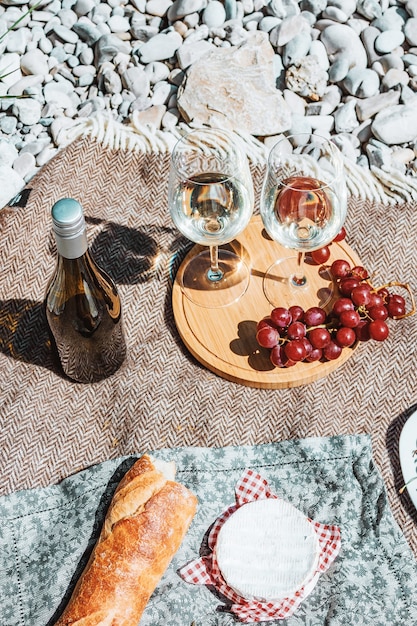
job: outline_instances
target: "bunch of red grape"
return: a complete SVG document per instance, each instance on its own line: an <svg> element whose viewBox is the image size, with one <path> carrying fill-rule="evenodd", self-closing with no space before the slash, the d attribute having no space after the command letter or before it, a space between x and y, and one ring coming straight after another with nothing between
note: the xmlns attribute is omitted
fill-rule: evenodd
<svg viewBox="0 0 417 626"><path fill-rule="evenodd" d="M299 306L292 306L288 309L281 307L274 308L269 317L263 319L257 325L257 340L260 346L271 350L270 355L271 362L278 367L290 367L301 361L310 362L336 360L345 348L353 346L356 342L370 340L383 341L388 337L389 331L386 319L398 319L406 316L406 301L401 295L390 293L386 287L375 289L370 282L368 273L364 267L358 266L352 268L346 260L338 259L331 264L330 270L338 288L340 296L334 303L330 313L319 307L312 307L305 311Z"/></svg>

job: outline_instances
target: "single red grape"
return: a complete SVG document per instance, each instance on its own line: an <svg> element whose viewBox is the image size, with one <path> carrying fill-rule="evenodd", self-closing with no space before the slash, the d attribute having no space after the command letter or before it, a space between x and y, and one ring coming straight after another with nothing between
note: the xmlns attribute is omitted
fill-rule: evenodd
<svg viewBox="0 0 417 626"><path fill-rule="evenodd" d="M402 317L405 315L405 306L403 306L400 302L394 301L390 299L386 306L388 313L389 317L393 318L397 318Z"/></svg>
<svg viewBox="0 0 417 626"><path fill-rule="evenodd" d="M328 246L324 247L314 251L311 253L311 257L314 263L321 265L327 262L330 257L330 250Z"/></svg>
<svg viewBox="0 0 417 626"><path fill-rule="evenodd" d="M342 352L342 348L337 344L333 341L329 341L331 342L323 349L323 356L328 360L334 360L338 358L341 354Z"/></svg>
<svg viewBox="0 0 417 626"><path fill-rule="evenodd" d="M385 303L388 301L390 295L388 290L385 288L380 288L377 293L382 297Z"/></svg>
<svg viewBox="0 0 417 626"><path fill-rule="evenodd" d="M307 337L302 337L300 340L303 344L305 348L306 352L306 358L310 355L313 350L313 347Z"/></svg>
<svg viewBox="0 0 417 626"><path fill-rule="evenodd" d="M368 313L372 320L376 320L379 319L385 321L388 317L388 312L387 308L383 305L378 305L380 306L373 306L369 308Z"/></svg>
<svg viewBox="0 0 417 626"><path fill-rule="evenodd" d="M345 227L342 227L338 234L336 236L333 240L334 242L338 242L343 240L346 236L346 232Z"/></svg>
<svg viewBox="0 0 417 626"><path fill-rule="evenodd" d="M326 319L326 314L325 310L319 307L311 307L305 311L304 316L304 323L308 326L317 326L324 323Z"/></svg>
<svg viewBox="0 0 417 626"><path fill-rule="evenodd" d="M351 271L351 275L356 277L360 279L361 280L365 280L369 278L369 274L367 270L364 267L360 266L354 266Z"/></svg>
<svg viewBox="0 0 417 626"><path fill-rule="evenodd" d="M359 313L355 310L348 310L342 312L339 317L341 325L350 328L355 328L359 324L360 320Z"/></svg>
<svg viewBox="0 0 417 626"><path fill-rule="evenodd" d="M356 340L356 334L354 329L345 327L340 327L336 333L335 340L338 345L342 347L348 347L352 345Z"/></svg>
<svg viewBox="0 0 417 626"><path fill-rule="evenodd" d="M301 306L295 305L294 305L288 308L292 318L293 323L294 322L299 321L303 321L304 310Z"/></svg>
<svg viewBox="0 0 417 626"><path fill-rule="evenodd" d="M270 359L273 365L281 368L285 367L285 362L288 360L285 354L284 349L282 345L278 345L273 348L272 349L270 353Z"/></svg>
<svg viewBox="0 0 417 626"><path fill-rule="evenodd" d="M271 314L271 318L274 324L279 328L284 328L288 326L292 321L292 317L290 313L287 308L281 307L277 307L272 310Z"/></svg>
<svg viewBox="0 0 417 626"><path fill-rule="evenodd" d="M305 336L306 332L306 328L304 324L302 322L296 321L298 322L292 322L289 326L287 330L287 335L288 339L300 339Z"/></svg>
<svg viewBox="0 0 417 626"><path fill-rule="evenodd" d="M395 302L402 305L405 309L406 306L406 303L404 297L400 295L396 294L391 294L393 295L389 295L388 302Z"/></svg>
<svg viewBox="0 0 417 626"><path fill-rule="evenodd" d="M313 348L311 352L306 356L305 361L309 362L313 362L318 361L322 358L323 354L323 353L322 349L317 348Z"/></svg>
<svg viewBox="0 0 417 626"><path fill-rule="evenodd" d="M341 278L345 277L349 275L351 270L350 264L346 260L340 259L333 261L330 269L332 274L335 278Z"/></svg>
<svg viewBox="0 0 417 626"><path fill-rule="evenodd" d="M388 326L385 321L381 320L375 320L369 323L369 332L371 339L378 341L384 341L388 337L389 331Z"/></svg>
<svg viewBox="0 0 417 626"><path fill-rule="evenodd" d="M351 292L350 297L353 302L356 306L365 306L369 304L370 300L370 286L366 284L361 284L353 288Z"/></svg>
<svg viewBox="0 0 417 626"><path fill-rule="evenodd" d="M279 342L280 337L279 333L277 329L271 327L265 326L258 331L256 335L256 339L260 346L271 349L276 346Z"/></svg>
<svg viewBox="0 0 417 626"><path fill-rule="evenodd" d="M370 340L369 327L370 322L367 320L361 320L358 325L354 328L356 336L358 341L364 342Z"/></svg>
<svg viewBox="0 0 417 626"><path fill-rule="evenodd" d="M380 306L384 305L385 301L384 297L377 292L371 291L370 296L370 300L368 304L368 308L371 308L375 306Z"/></svg>
<svg viewBox="0 0 417 626"><path fill-rule="evenodd" d="M341 279L338 284L340 293L344 296L349 297L350 297L352 290L360 285L360 281L357 278L349 276Z"/></svg>
<svg viewBox="0 0 417 626"><path fill-rule="evenodd" d="M287 358L291 360L296 362L301 361L305 358L306 354L306 350L304 344L300 341L296 340L292 340L286 343L284 348Z"/></svg>
<svg viewBox="0 0 417 626"><path fill-rule="evenodd" d="M331 341L331 336L328 330L324 328L314 328L309 331L307 336L313 348L317 348L322 349Z"/></svg>
<svg viewBox="0 0 417 626"><path fill-rule="evenodd" d="M354 310L354 305L351 299L346 297L342 297L335 301L334 305L333 306L333 313L337 316L339 316L343 311L348 310Z"/></svg>
<svg viewBox="0 0 417 626"><path fill-rule="evenodd" d="M265 317L257 323L257 331L258 331L262 328L268 327L271 328L276 328L275 324L273 323L271 318L269 317Z"/></svg>

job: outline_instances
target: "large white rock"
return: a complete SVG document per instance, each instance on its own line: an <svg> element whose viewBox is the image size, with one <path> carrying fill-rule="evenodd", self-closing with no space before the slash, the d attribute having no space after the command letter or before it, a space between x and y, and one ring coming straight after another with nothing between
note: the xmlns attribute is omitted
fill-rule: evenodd
<svg viewBox="0 0 417 626"><path fill-rule="evenodd" d="M23 178L8 165L0 165L0 207L4 207L24 186L25 182Z"/></svg>
<svg viewBox="0 0 417 626"><path fill-rule="evenodd" d="M274 52L265 33L258 31L248 35L247 42L241 46L217 49L203 56L188 69L185 79L178 92L178 108L186 120L200 125L219 126L235 130L242 130L256 136L274 135L289 129L291 125L291 111L280 91L276 90L273 64Z"/></svg>
<svg viewBox="0 0 417 626"><path fill-rule="evenodd" d="M376 138L388 145L407 143L413 141L417 135L417 126L416 103L413 102L409 105L396 105L385 109L377 114L372 125L372 131Z"/></svg>

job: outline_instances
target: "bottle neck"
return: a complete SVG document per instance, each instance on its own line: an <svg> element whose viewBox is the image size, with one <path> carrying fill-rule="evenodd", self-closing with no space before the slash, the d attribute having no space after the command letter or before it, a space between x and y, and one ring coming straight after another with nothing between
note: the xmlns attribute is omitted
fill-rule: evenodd
<svg viewBox="0 0 417 626"><path fill-rule="evenodd" d="M88 249L88 245L85 228L75 236L65 237L55 232L56 245L58 254L64 258L69 259L75 259L84 255Z"/></svg>

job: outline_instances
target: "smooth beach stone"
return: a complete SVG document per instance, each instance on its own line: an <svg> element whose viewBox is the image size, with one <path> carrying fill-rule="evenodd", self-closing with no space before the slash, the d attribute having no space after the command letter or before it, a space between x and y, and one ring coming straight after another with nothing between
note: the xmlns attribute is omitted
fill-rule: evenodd
<svg viewBox="0 0 417 626"><path fill-rule="evenodd" d="M173 21L184 18L186 16L200 11L205 8L206 4L206 0L175 0L168 10L167 14L168 20Z"/></svg>
<svg viewBox="0 0 417 626"><path fill-rule="evenodd" d="M382 16L376 19L372 22L372 26L377 27L380 31L393 30L402 30L405 23L408 18L407 12L397 6L393 6L384 11Z"/></svg>
<svg viewBox="0 0 417 626"><path fill-rule="evenodd" d="M356 10L359 14L370 20L381 17L382 11L380 4L377 0L358 0Z"/></svg>
<svg viewBox="0 0 417 626"><path fill-rule="evenodd" d="M356 113L356 100L350 100L342 105L337 109L333 112L336 133L349 133L359 126L359 122Z"/></svg>
<svg viewBox="0 0 417 626"><path fill-rule="evenodd" d="M358 100L356 104L356 112L359 120L362 121L368 120L384 109L398 104L400 96L400 91L391 91L383 93L362 100Z"/></svg>
<svg viewBox="0 0 417 626"><path fill-rule="evenodd" d="M19 155L13 164L13 170L20 176L24 179L36 168L36 161L35 156L29 153L23 153L21 151Z"/></svg>
<svg viewBox="0 0 417 626"><path fill-rule="evenodd" d="M9 87L16 82L22 78L22 73L21 69L20 64L21 57L16 53L5 53L0 56L0 70L1 82L8 87Z"/></svg>
<svg viewBox="0 0 417 626"><path fill-rule="evenodd" d="M145 9L146 14L160 17L164 17L169 9L173 4L172 0L149 0L146 4L146 11Z"/></svg>
<svg viewBox="0 0 417 626"><path fill-rule="evenodd" d="M411 46L417 46L417 16L409 19L406 23L404 27L404 32L407 43Z"/></svg>
<svg viewBox="0 0 417 626"><path fill-rule="evenodd" d="M19 153L13 144L7 140L2 138L0 141L0 166L7 165L11 166L16 158L18 157Z"/></svg>
<svg viewBox="0 0 417 626"><path fill-rule="evenodd" d="M60 39L64 42L76 44L78 42L79 38L77 33L62 25L54 25L53 31L57 36Z"/></svg>
<svg viewBox="0 0 417 626"><path fill-rule="evenodd" d="M9 52L15 52L19 54L24 54L26 50L28 43L31 38L31 34L30 29L22 28L15 31L12 31L8 33L6 45L6 50Z"/></svg>
<svg viewBox="0 0 417 626"><path fill-rule="evenodd" d="M402 85L406 85L409 83L410 77L406 71L393 68L390 68L382 79L381 83L384 88L389 90Z"/></svg>
<svg viewBox="0 0 417 626"><path fill-rule="evenodd" d="M282 56L284 67L288 67L307 55L310 49L311 43L311 38L310 34L306 32L303 32L297 35L286 44L283 51Z"/></svg>
<svg viewBox="0 0 417 626"><path fill-rule="evenodd" d="M352 68L343 81L343 86L349 94L361 98L368 98L373 96L379 91L380 79L377 73L370 69L364 69Z"/></svg>
<svg viewBox="0 0 417 626"><path fill-rule="evenodd" d="M147 64L145 67L145 72L148 76L151 84L154 84L167 79L170 75L170 71L166 64L161 62L157 61Z"/></svg>
<svg viewBox="0 0 417 626"><path fill-rule="evenodd" d="M281 19L273 16L265 16L259 23L259 30L268 33L276 27L281 23Z"/></svg>
<svg viewBox="0 0 417 626"><path fill-rule="evenodd" d="M316 58L312 56L307 56L289 68L286 73L286 83L287 87L296 93L311 100L316 101L320 99L324 93L327 84L328 74L320 66Z"/></svg>
<svg viewBox="0 0 417 626"><path fill-rule="evenodd" d="M44 75L49 73L48 57L39 49L35 49L29 53L27 53L20 58L20 67L22 71L26 75Z"/></svg>
<svg viewBox="0 0 417 626"><path fill-rule="evenodd" d="M380 57L379 56L379 61L385 73L391 69L404 70L404 63L403 58L398 55L393 53L389 53Z"/></svg>
<svg viewBox="0 0 417 626"><path fill-rule="evenodd" d="M181 46L183 42L182 37L174 30L167 33L159 33L143 44L139 50L140 58L142 63L147 63L155 61L159 61L171 58Z"/></svg>
<svg viewBox="0 0 417 626"><path fill-rule="evenodd" d="M321 68L326 71L329 69L330 63L327 54L326 49L322 41L318 40L311 41L309 52L309 54L316 57L318 61Z"/></svg>
<svg viewBox="0 0 417 626"><path fill-rule="evenodd" d="M21 77L21 79L9 87L8 91L8 95L13 95L20 96L28 89L32 87L42 85L44 79L44 75L29 75Z"/></svg>
<svg viewBox="0 0 417 626"><path fill-rule="evenodd" d="M381 33L378 29L372 26L368 26L361 32L360 37L362 41L366 51L368 60L370 65L374 62L380 58L380 54L376 51L375 46L375 42L377 38Z"/></svg>
<svg viewBox="0 0 417 626"><path fill-rule="evenodd" d="M417 0L406 0L405 4L405 8L408 14L412 17L417 17Z"/></svg>
<svg viewBox="0 0 417 626"><path fill-rule="evenodd" d="M270 135L287 130L291 123L291 112L280 92L276 89L273 65L274 52L265 33L260 31L248 34L248 39L242 46L234 48L219 48L210 52L190 67L184 83L178 90L178 108L186 121L201 124L226 126L230 129L240 129L256 136Z"/></svg>
<svg viewBox="0 0 417 626"><path fill-rule="evenodd" d="M388 145L407 143L414 140L417 135L417 123L416 106L412 104L406 105L398 105L386 108L378 113L375 118L372 125L372 131L376 138Z"/></svg>
<svg viewBox="0 0 417 626"><path fill-rule="evenodd" d="M21 99L17 99L13 105L12 110L13 113L18 119L22 124L30 126L35 124L39 122L41 115L41 103L31 98L23 98Z"/></svg>
<svg viewBox="0 0 417 626"><path fill-rule="evenodd" d="M130 24L129 20L125 17L117 15L113 15L108 19L107 23L112 33L124 33L128 32L130 28Z"/></svg>
<svg viewBox="0 0 417 626"><path fill-rule="evenodd" d="M11 135L16 131L17 123L18 121L16 117L11 115L6 115L8 116L2 117L0 119L0 127L1 131L7 135Z"/></svg>
<svg viewBox="0 0 417 626"><path fill-rule="evenodd" d="M324 29L320 38L326 49L328 56L332 61L329 70L329 79L333 82L338 82L344 79L350 69L355 68L363 69L367 67L367 55L364 47L358 35L348 26L344 24L334 24Z"/></svg>
<svg viewBox="0 0 417 626"><path fill-rule="evenodd" d="M389 53L399 46L401 46L405 39L405 36L403 32L399 30L386 30L379 35L375 40L375 47L376 51L382 54Z"/></svg>
<svg viewBox="0 0 417 626"><path fill-rule="evenodd" d="M270 43L278 47L285 45L298 34L305 32L309 33L310 29L308 22L300 15L296 15L285 19L270 32Z"/></svg>
<svg viewBox="0 0 417 626"><path fill-rule="evenodd" d="M78 34L79 38L90 46L93 46L100 38L102 36L100 32L94 24L88 20L83 22L80 21L75 24L74 25L72 30Z"/></svg>
<svg viewBox="0 0 417 626"><path fill-rule="evenodd" d="M221 26L225 22L226 18L226 11L224 5L220 1L216 0L212 0L208 2L208 3L202 14L202 20L204 24L211 28Z"/></svg>
<svg viewBox="0 0 417 626"><path fill-rule="evenodd" d="M310 115L305 119L307 119L312 129L313 130L324 136L332 130L334 126L334 120L333 116L329 115Z"/></svg>
<svg viewBox="0 0 417 626"><path fill-rule="evenodd" d="M97 42L95 48L96 62L98 66L107 61L111 61L120 52L130 53L130 46L113 34L107 34L101 36Z"/></svg>
<svg viewBox="0 0 417 626"><path fill-rule="evenodd" d="M327 4L327 8L331 7L335 7L342 10L349 18L356 10L356 0L329 0Z"/></svg>
<svg viewBox="0 0 417 626"><path fill-rule="evenodd" d="M24 186L25 182L23 178L11 167L7 165L0 165L0 206L5 206Z"/></svg>
<svg viewBox="0 0 417 626"><path fill-rule="evenodd" d="M327 18L339 23L346 23L349 17L343 10L337 7L333 6L328 6L323 12L323 18Z"/></svg>
<svg viewBox="0 0 417 626"><path fill-rule="evenodd" d="M284 89L283 94L285 102L287 103L293 115L297 115L302 116L305 114L306 107L306 103L304 99L300 96L292 91L288 89Z"/></svg>
<svg viewBox="0 0 417 626"><path fill-rule="evenodd" d="M95 4L94 0L76 0L75 4L73 5L73 9L78 16L86 15L95 8Z"/></svg>
<svg viewBox="0 0 417 626"><path fill-rule="evenodd" d="M122 75L122 80L123 86L127 89L137 97L141 95L148 95L150 88L150 80L148 75L145 71L143 67L129 67Z"/></svg>
<svg viewBox="0 0 417 626"><path fill-rule="evenodd" d="M296 0L271 0L268 4L268 9L270 13L274 16L279 18L284 19L291 17L300 13L300 9Z"/></svg>

